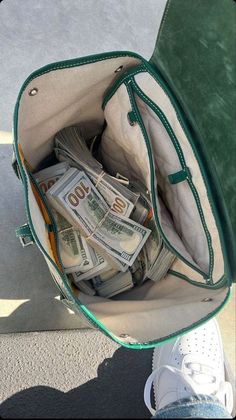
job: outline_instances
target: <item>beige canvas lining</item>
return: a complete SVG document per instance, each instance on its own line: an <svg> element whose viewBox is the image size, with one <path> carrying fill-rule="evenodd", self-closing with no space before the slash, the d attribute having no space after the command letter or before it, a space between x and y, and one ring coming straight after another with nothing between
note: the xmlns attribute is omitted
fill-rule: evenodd
<svg viewBox="0 0 236 420"><path fill-rule="evenodd" d="M186 285L174 276L168 275L161 282L152 284L151 280L144 285L149 287L149 291L145 295L144 288L135 291L136 295L140 293L140 298L133 296L131 301L132 292L118 301L112 302L91 303L87 304L88 307L108 329L117 335L127 334L139 342L151 341L155 337L159 339L189 326L201 318L206 316L219 305L225 292L225 289L211 291L199 288L196 293L196 287L190 284ZM209 298L210 296L213 300L207 304L204 300ZM82 300L86 302L87 296Z"/></svg>
<svg viewBox="0 0 236 420"><path fill-rule="evenodd" d="M105 91L115 78L114 70L126 61L126 67L134 65L137 60L125 57L108 60L107 62L85 65L78 68L58 70L39 77L30 83L22 97L19 112L19 137L25 157L34 168L52 149L52 140L55 133L63 127L76 123L84 122L84 129L89 137L96 133L103 125L104 117L101 107L102 99ZM129 337L127 341L142 342L155 340L165 337L191 325L208 315L220 305L228 292L226 287L216 290L212 290L196 287L172 275L168 275L157 283L148 280L143 286L135 288L119 296L113 300L87 296L80 292L80 300L114 335L119 336L126 333ZM121 109L115 106L113 112L117 114L112 124L111 137L116 145L120 139L124 151L126 147L133 164L132 170L136 177L146 183L148 190L150 179L146 148L141 138L141 131L138 125L132 127L128 125L122 140L116 130L116 124L127 124L127 112L131 109L127 96L121 93L123 103ZM51 251L45 224L37 203L29 185L29 204L33 225L42 245L50 255ZM187 275L192 270L177 260L172 267L178 266L178 270ZM34 87L38 87L38 94L34 97L29 97L28 92ZM52 264L48 262L51 270L57 279L59 276ZM208 302L203 302L203 298L213 298ZM109 108L104 113L108 120ZM116 155L115 146L112 155Z"/></svg>

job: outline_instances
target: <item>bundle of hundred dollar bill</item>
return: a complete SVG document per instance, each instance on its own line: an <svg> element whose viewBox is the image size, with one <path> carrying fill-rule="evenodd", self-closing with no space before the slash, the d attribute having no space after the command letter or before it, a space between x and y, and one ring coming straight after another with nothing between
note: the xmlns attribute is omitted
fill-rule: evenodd
<svg viewBox="0 0 236 420"><path fill-rule="evenodd" d="M57 227L59 240L59 251L63 266L70 279L80 291L89 295L97 294L102 297L109 298L141 284L148 279L157 281L164 277L174 260L174 256L165 246L158 232L153 215L151 201L143 185L138 180L128 180L118 173L116 178L111 176L104 171L101 163L95 159L81 135L79 127L68 127L58 132L55 138L55 153L59 163L44 169L34 175L42 191L48 198ZM91 143L94 147L95 138Z"/></svg>

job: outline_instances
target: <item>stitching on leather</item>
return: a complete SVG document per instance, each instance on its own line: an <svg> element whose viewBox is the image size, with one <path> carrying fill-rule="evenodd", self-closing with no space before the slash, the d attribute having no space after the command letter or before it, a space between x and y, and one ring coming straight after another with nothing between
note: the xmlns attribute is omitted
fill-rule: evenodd
<svg viewBox="0 0 236 420"><path fill-rule="evenodd" d="M16 234L19 234L21 236L25 235L26 236L32 236L31 233L31 231L28 231L31 229L27 226L23 226L16 229Z"/></svg>
<svg viewBox="0 0 236 420"><path fill-rule="evenodd" d="M201 281L194 280L179 271L174 270L170 269L168 272L169 272L169 274L173 275L178 278L182 280L184 280L190 283L199 287L202 287L206 289L213 290L211 289L215 290L224 285L226 280L226 278L224 274L219 280L214 283L213 284L213 288L210 284L206 283L202 283Z"/></svg>
<svg viewBox="0 0 236 420"><path fill-rule="evenodd" d="M141 90L135 80L134 82L136 87L144 101L146 104L147 102L151 105L150 106L155 108L157 114L162 116L165 122L161 121L164 125L165 127L171 131L175 145L178 150L180 154L179 158L182 164L184 170L186 167L186 163L182 153L182 149L181 149L173 131L165 115L156 105L156 104L151 101Z"/></svg>
<svg viewBox="0 0 236 420"><path fill-rule="evenodd" d="M213 281L212 277L214 261L214 255L212 247L212 242L210 233L207 226L204 214L202 208L198 193L192 181L192 180L189 179L188 181L191 186L192 186L195 199L198 203L198 208L199 212L201 215L202 222L204 226L204 228L207 238L209 250L210 257L209 266L209 276L212 281Z"/></svg>
<svg viewBox="0 0 236 420"><path fill-rule="evenodd" d="M52 71L58 70L62 69L67 68L79 67L83 65L96 62L96 63L101 61L108 60L114 58L120 58L124 57L135 58L137 59L137 57L135 57L127 55L121 56L123 55L113 55L115 56L104 57L98 60L97 59L87 60L82 63L76 63L58 66L53 67L38 74L29 79L23 91L25 91L26 88L32 80L36 79L36 78L48 73Z"/></svg>
<svg viewBox="0 0 236 420"><path fill-rule="evenodd" d="M119 88L122 84L126 84L127 79L131 79L131 77L136 75L145 71L145 69L143 68L139 68L133 72L121 78L119 82L117 84L114 90L114 92L112 88L111 89L106 96L103 101L102 107L103 106L105 110L105 108L108 104L109 102L115 94Z"/></svg>
<svg viewBox="0 0 236 420"><path fill-rule="evenodd" d="M170 6L170 0L168 0L168 3L167 3L165 11L163 17L160 28L158 36L156 42L156 46L161 36L161 34L163 30L164 25L166 21Z"/></svg>
<svg viewBox="0 0 236 420"><path fill-rule="evenodd" d="M32 237L32 235L31 234L26 232L22 232L18 231L18 233L16 230L16 236L19 237Z"/></svg>

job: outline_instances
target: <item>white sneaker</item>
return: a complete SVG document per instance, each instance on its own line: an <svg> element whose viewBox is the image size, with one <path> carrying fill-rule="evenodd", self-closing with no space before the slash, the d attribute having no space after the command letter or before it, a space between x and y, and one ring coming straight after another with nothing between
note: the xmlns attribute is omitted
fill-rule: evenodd
<svg viewBox="0 0 236 420"><path fill-rule="evenodd" d="M181 337L168 343L156 348L153 353L153 371L147 380L144 391L144 400L147 407L152 415L167 405L183 398L187 398L194 395L204 394L204 395L217 397L230 414L233 409L233 393L231 384L225 381L225 373L223 348L220 331L216 320L212 319L203 325ZM151 405L151 397L152 383L154 388L155 410Z"/></svg>

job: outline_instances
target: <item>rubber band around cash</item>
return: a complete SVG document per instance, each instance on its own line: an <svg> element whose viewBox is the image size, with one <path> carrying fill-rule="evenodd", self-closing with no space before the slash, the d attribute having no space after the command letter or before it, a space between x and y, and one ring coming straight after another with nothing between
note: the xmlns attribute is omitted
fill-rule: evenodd
<svg viewBox="0 0 236 420"><path fill-rule="evenodd" d="M102 180L103 178L106 174L106 173L103 169L100 174L99 173L95 186L96 188Z"/></svg>
<svg viewBox="0 0 236 420"><path fill-rule="evenodd" d="M72 229L76 230L73 226L69 226L71 227L64 228L60 230L58 230L58 233L63 233Z"/></svg>
<svg viewBox="0 0 236 420"><path fill-rule="evenodd" d="M85 236L86 241L87 240L90 240L96 232L98 228L100 228L106 219L111 210L111 208L109 208L102 219L100 221L97 225L92 233L87 236Z"/></svg>

